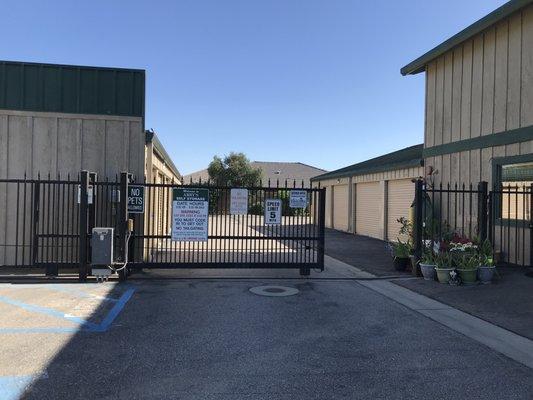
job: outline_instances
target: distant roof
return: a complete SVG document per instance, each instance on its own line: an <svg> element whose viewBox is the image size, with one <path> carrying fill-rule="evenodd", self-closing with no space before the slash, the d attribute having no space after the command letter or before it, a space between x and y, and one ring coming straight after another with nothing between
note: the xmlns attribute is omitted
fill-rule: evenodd
<svg viewBox="0 0 533 400"><path fill-rule="evenodd" d="M145 130L147 143L151 141L153 143L154 149L159 156L169 168L177 177L181 177L179 171L171 158L168 154L155 132L149 130Z"/></svg>
<svg viewBox="0 0 533 400"><path fill-rule="evenodd" d="M421 166L423 161L422 152L423 148L423 144L412 146L390 153L365 161L358 163L314 177L311 181L316 181L337 178L381 172L398 169Z"/></svg>
<svg viewBox="0 0 533 400"><path fill-rule="evenodd" d="M299 187L303 179L305 185L307 186L311 178L319 174L326 172L326 170L298 162L277 162L253 161L251 163L252 167L261 169L263 184L267 184L269 179L274 186L279 179L280 185L284 185L286 180L289 185L293 185L294 180ZM197 182L201 179L203 181L207 181L209 178L207 168L184 176L184 183L190 182L191 178L193 182Z"/></svg>
<svg viewBox="0 0 533 400"><path fill-rule="evenodd" d="M461 43L467 40L524 7L533 4L533 0L511 0L450 38L402 68L401 75L417 74L424 71L426 66L429 62L447 52Z"/></svg>

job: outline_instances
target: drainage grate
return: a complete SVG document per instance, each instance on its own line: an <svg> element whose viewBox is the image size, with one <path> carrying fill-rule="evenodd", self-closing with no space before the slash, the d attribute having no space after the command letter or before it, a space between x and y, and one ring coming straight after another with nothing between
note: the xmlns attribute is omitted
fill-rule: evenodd
<svg viewBox="0 0 533 400"><path fill-rule="evenodd" d="M257 295L273 297L282 297L295 295L300 292L298 289L290 287L280 286L268 285L251 288L249 291Z"/></svg>

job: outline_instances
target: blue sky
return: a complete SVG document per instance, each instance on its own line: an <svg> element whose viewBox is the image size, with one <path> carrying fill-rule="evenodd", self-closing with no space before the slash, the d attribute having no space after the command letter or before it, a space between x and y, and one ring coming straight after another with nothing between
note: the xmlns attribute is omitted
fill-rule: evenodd
<svg viewBox="0 0 533 400"><path fill-rule="evenodd" d="M501 0L396 1L392 0L280 0L100 1L8 1L4 2L1 26L0 59L10 60L139 68L147 70L146 127L156 131L183 175L204 168L216 153L222 155L234 151L243 151L254 161L299 161L331 170L423 141L424 79L423 74L403 78L398 71L402 66L505 2Z"/></svg>

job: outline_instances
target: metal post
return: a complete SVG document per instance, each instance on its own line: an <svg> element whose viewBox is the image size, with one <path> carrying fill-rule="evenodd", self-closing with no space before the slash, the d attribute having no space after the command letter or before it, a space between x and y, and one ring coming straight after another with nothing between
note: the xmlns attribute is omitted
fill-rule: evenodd
<svg viewBox="0 0 533 400"><path fill-rule="evenodd" d="M128 201L128 172L122 172L120 176L120 198L119 209L117 215L118 240L119 260L121 262L126 262L126 240L128 220L128 213L127 209ZM119 281L126 281L126 269L121 269L119 272Z"/></svg>
<svg viewBox="0 0 533 400"><path fill-rule="evenodd" d="M478 226L480 243L486 240L488 231L487 226L487 221L488 215L487 211L488 209L487 205L488 201L488 183L484 181L478 183Z"/></svg>
<svg viewBox="0 0 533 400"><path fill-rule="evenodd" d="M90 172L89 175L90 186L92 186L92 200L90 204L88 204L88 233L89 237L92 237L92 231L96 224L96 214L95 210L96 204L97 198L96 200L97 188L96 190L97 174L94 172ZM92 252L88 252L88 275L92 275L92 270L91 266L92 258ZM89 239L89 249L91 242Z"/></svg>
<svg viewBox="0 0 533 400"><path fill-rule="evenodd" d="M414 219L413 233L414 247L414 252L416 257L420 258L422 254L423 246L423 213L424 191L424 182L420 179L415 182L415 196Z"/></svg>
<svg viewBox="0 0 533 400"><path fill-rule="evenodd" d="M318 215L319 219L319 229L318 252L318 259L319 267L324 271L324 264L325 242L325 222L326 200L326 189L324 188L319 190L319 211Z"/></svg>
<svg viewBox="0 0 533 400"><path fill-rule="evenodd" d="M487 232L488 238L494 249L494 234L493 236L494 226L495 213L494 206L494 196L495 194L492 190L488 195L488 207L487 211L488 219L488 223Z"/></svg>
<svg viewBox="0 0 533 400"><path fill-rule="evenodd" d="M529 249L530 255L530 262L529 266L533 268L533 182L530 187L530 191L529 195L530 199L530 219L529 223L530 233L530 245Z"/></svg>
<svg viewBox="0 0 533 400"><path fill-rule="evenodd" d="M39 180L34 183L34 187L33 210L33 232L32 255L32 264L36 265L38 261L38 251L39 245L38 241L39 217L40 195L40 184Z"/></svg>
<svg viewBox="0 0 533 400"><path fill-rule="evenodd" d="M85 171L81 171L79 215L79 281L82 282L86 280L88 271L87 240L88 238L88 198L89 176L89 172L84 170Z"/></svg>

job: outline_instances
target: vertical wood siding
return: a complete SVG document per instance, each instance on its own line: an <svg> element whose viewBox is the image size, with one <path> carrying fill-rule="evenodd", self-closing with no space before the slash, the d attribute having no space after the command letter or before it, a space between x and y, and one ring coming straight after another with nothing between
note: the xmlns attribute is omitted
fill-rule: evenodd
<svg viewBox="0 0 533 400"><path fill-rule="evenodd" d="M80 170L84 169L96 172L101 180L107 177L114 179L121 171L130 171L142 179L144 175L144 155L145 137L141 118L133 117L118 117L91 115L63 114L0 110L0 144L5 143L1 148L7 150L5 157L0 157L0 178L23 178L25 173L28 179L36 178L39 172L43 178L49 173L53 178L60 174L64 178L69 172L72 177L76 177Z"/></svg>
<svg viewBox="0 0 533 400"><path fill-rule="evenodd" d="M425 148L458 141L498 133L503 135L506 131L533 125L533 6L528 6L519 12L500 22L429 63L426 70L426 91ZM440 171L435 182L477 183L480 179L492 183L492 159L498 157L532 153L531 146L526 141L520 144L492 147L433 157L426 159L426 165L431 165Z"/></svg>

